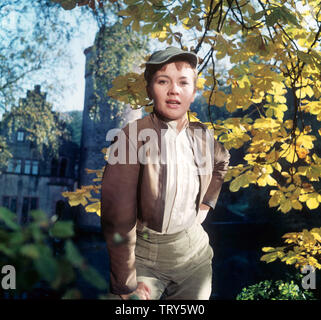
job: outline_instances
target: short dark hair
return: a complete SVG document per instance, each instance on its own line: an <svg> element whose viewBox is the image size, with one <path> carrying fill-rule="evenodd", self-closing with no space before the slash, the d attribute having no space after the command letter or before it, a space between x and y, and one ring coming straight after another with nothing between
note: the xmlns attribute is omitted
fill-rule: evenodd
<svg viewBox="0 0 321 320"><path fill-rule="evenodd" d="M197 75L197 71L196 69L188 59L184 59L184 57L180 56L176 56L171 59L161 64L146 64L146 67L144 75L147 83L147 88L151 83L152 79L155 73L160 70L166 65L170 63L177 62L184 62L188 64L194 71L195 76L194 79L194 84L196 88Z"/></svg>

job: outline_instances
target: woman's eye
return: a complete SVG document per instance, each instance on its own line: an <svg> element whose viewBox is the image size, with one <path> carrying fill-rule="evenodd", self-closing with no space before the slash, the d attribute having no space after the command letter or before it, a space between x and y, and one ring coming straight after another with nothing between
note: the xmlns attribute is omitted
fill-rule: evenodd
<svg viewBox="0 0 321 320"><path fill-rule="evenodd" d="M166 80L159 80L158 83L161 84L165 84L166 82Z"/></svg>

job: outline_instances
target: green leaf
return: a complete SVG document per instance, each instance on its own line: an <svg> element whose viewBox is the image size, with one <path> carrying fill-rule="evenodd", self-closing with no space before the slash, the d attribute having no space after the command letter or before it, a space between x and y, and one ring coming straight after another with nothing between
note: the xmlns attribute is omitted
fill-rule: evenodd
<svg viewBox="0 0 321 320"><path fill-rule="evenodd" d="M32 244L25 244L27 245L23 245L20 249L20 253L23 255L32 259L36 259L39 258L39 251L36 245Z"/></svg>
<svg viewBox="0 0 321 320"><path fill-rule="evenodd" d="M270 27L274 25L281 17L280 12L278 8L274 8L268 16L266 16L266 22L267 26L271 26Z"/></svg>
<svg viewBox="0 0 321 320"><path fill-rule="evenodd" d="M68 238L74 236L73 223L72 221L57 221L52 227L50 230L50 234L52 237L63 238Z"/></svg>
<svg viewBox="0 0 321 320"><path fill-rule="evenodd" d="M44 246L38 246L39 256L39 258L34 260L34 264L40 276L45 280L49 282L52 282L56 278L58 269L57 262L54 258L49 248Z"/></svg>
<svg viewBox="0 0 321 320"><path fill-rule="evenodd" d="M99 274L97 270L90 266L86 266L86 267L81 269L81 274L84 279L89 283L98 289L102 290L106 290L107 288L107 284L104 278Z"/></svg>
<svg viewBox="0 0 321 320"><path fill-rule="evenodd" d="M35 242L42 242L44 240L45 236L44 234L37 224L33 224L33 223L29 225L29 229Z"/></svg>
<svg viewBox="0 0 321 320"><path fill-rule="evenodd" d="M230 183L230 187L229 187L231 192L237 192L240 188L245 186L249 184L249 180L247 175L245 174L241 174L241 175L237 177Z"/></svg>
<svg viewBox="0 0 321 320"><path fill-rule="evenodd" d="M26 242L28 240L29 236L24 232L19 231L15 231L15 232L10 233L9 244L10 247L19 246Z"/></svg>
<svg viewBox="0 0 321 320"><path fill-rule="evenodd" d="M70 261L71 264L76 267L80 267L84 264L84 260L79 251L75 246L70 240L67 240L65 246L65 256L68 261Z"/></svg>
<svg viewBox="0 0 321 320"><path fill-rule="evenodd" d="M260 261L264 261L268 263L275 261L278 257L278 253L276 252L271 252L273 253L269 253L264 255L260 258Z"/></svg>
<svg viewBox="0 0 321 320"><path fill-rule="evenodd" d="M55 289L57 289L64 285L70 284L71 282L75 280L75 272L71 263L68 261L64 259L58 261L58 275L54 282L52 283L52 287Z"/></svg>
<svg viewBox="0 0 321 320"><path fill-rule="evenodd" d="M265 12L265 10L263 10L258 12L257 12L252 15L251 18L254 20L259 20L264 16Z"/></svg>
<svg viewBox="0 0 321 320"><path fill-rule="evenodd" d="M14 220L16 219L16 215L6 208L4 207L0 207L0 218L9 229L16 230L20 229L20 227Z"/></svg>
<svg viewBox="0 0 321 320"><path fill-rule="evenodd" d="M309 54L298 50L297 52L298 58L308 64L314 64L314 62L312 56L309 55Z"/></svg>
<svg viewBox="0 0 321 320"><path fill-rule="evenodd" d="M6 246L5 244L1 243L0 244L0 252L1 252L10 257L13 257L15 253L14 250Z"/></svg>
<svg viewBox="0 0 321 320"><path fill-rule="evenodd" d="M81 292L77 289L71 289L67 291L62 298L63 299L81 299L82 297L82 296Z"/></svg>
<svg viewBox="0 0 321 320"><path fill-rule="evenodd" d="M35 221L39 222L48 221L48 217L47 217L46 213L41 210L32 210L30 213L30 214L34 220Z"/></svg>
<svg viewBox="0 0 321 320"><path fill-rule="evenodd" d="M298 22L296 16L288 10L285 6L281 6L279 10L280 10L280 13L284 19L292 24L296 25L296 26L301 28L301 26Z"/></svg>

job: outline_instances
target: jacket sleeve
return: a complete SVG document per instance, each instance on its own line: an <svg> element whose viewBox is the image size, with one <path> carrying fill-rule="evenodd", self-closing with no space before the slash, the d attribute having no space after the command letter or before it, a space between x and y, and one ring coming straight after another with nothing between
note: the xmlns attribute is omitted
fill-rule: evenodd
<svg viewBox="0 0 321 320"><path fill-rule="evenodd" d="M127 134L124 140L126 145L126 163L108 163L105 168L102 180L101 197L101 224L109 255L110 265L110 291L114 294L127 294L133 291L137 288L135 261L136 227L137 207L137 188L139 169L139 164L129 164L128 159L128 152L130 144ZM118 154L122 147L120 142L118 150Z"/></svg>
<svg viewBox="0 0 321 320"><path fill-rule="evenodd" d="M216 140L214 138L214 167L211 181L207 190L203 198L202 204L203 203L209 206L213 209L215 208L219 194L221 190L222 185L224 181L224 178L227 172L229 163L230 155L226 148Z"/></svg>

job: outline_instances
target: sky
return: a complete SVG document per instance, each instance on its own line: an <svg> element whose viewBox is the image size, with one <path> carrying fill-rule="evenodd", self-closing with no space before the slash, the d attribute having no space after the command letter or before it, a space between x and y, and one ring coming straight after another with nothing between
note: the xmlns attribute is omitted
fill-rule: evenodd
<svg viewBox="0 0 321 320"><path fill-rule="evenodd" d="M78 32L75 32L70 40L63 49L68 52L70 57L69 62L72 68L66 69L62 61L56 60L58 63L58 67L54 67L45 65L45 73L41 72L33 74L24 78L21 83L25 91L18 97L25 97L27 90L33 90L35 84L41 83L45 79L47 83L55 85L55 81L59 81L64 88L61 97L50 90L46 90L43 84L41 90L47 92L47 101L53 104L53 110L62 111L83 110L85 82L84 76L85 68L85 59L84 50L93 44L97 30L97 23L91 19L83 19L81 25L75 25L75 21L74 16L80 13L78 8L71 11L66 11L61 8L61 14L67 21L75 26ZM3 8L9 12L9 14L3 13L0 23L0 32L7 31L7 41L10 42L10 31L14 35L25 36L26 29L32 30L32 25L35 18L32 9L30 12L20 16L22 20L18 21L18 15L15 10L8 5ZM0 111L0 121L3 112L3 108ZM19 27L24 33L19 33ZM6 39L3 33L1 39ZM52 73L56 73L56 75L51 77Z"/></svg>
<svg viewBox="0 0 321 320"><path fill-rule="evenodd" d="M66 45L67 46L63 49L70 54L70 63L73 68L67 69L67 75L66 70L61 64L61 68L51 68L46 75L40 74L38 78L37 77L23 80L24 91L20 97L24 97L27 90L32 90L36 84L44 79L54 84L55 84L56 78L64 88L61 96L54 92L47 89L42 85L41 90L47 92L47 101L53 104L53 109L62 112L77 110L83 110L84 106L85 84L85 67L86 61L84 53L85 49L93 45L98 28L96 22L91 18L82 19L81 24L76 25L78 31ZM70 11L61 9L66 20L72 22L74 16L80 13L79 8L76 8ZM12 29L17 28L17 19L14 13L8 16L6 21L1 21L1 23L5 23L7 28L10 24ZM153 39L150 46L152 50L168 47L167 46L166 42L158 42L157 39ZM28 23L32 22L33 19L24 14L23 27L26 28ZM52 71L56 73L56 76L51 78ZM180 31L184 34L187 31L182 28Z"/></svg>
<svg viewBox="0 0 321 320"><path fill-rule="evenodd" d="M85 68L86 58L84 52L85 49L93 45L96 33L96 28L92 24L88 24L88 29L90 32L86 33L86 36L82 38L76 38L71 41L68 46L72 53L72 59L73 67L70 71L68 77L72 84L73 82L72 88L66 84L66 88L63 99L61 99L61 105L55 108L61 111L83 110L84 105L85 85Z"/></svg>
<svg viewBox="0 0 321 320"><path fill-rule="evenodd" d="M71 41L67 44L66 49L70 54L71 58L72 68L68 72L68 77L66 78L65 89L63 93L64 96L59 100L59 105L54 103L54 109L61 112L77 110L83 110L84 105L85 85L85 70L86 58L84 52L85 49L93 45L98 28L96 24L93 20L84 20L79 28L80 30L80 37L79 35L71 39ZM66 16L75 14L76 8L71 11L66 11ZM57 70L57 72L64 72L64 70ZM50 94L48 94L48 101L50 98Z"/></svg>
<svg viewBox="0 0 321 320"><path fill-rule="evenodd" d="M84 105L85 83L84 73L85 69L85 59L84 50L93 44L97 29L96 23L92 19L82 20L82 24L78 26L80 31L81 36L75 37L66 45L66 49L71 55L72 69L68 70L68 74L67 77L63 77L64 68L60 70L56 69L55 71L62 79L65 78L63 84L65 88L62 94L62 97L53 96L51 92L48 92L47 96L47 100L53 104L55 110L62 111L83 110ZM66 19L72 20L72 16L77 14L78 7L70 11L65 11ZM15 26L15 20L13 16L9 16L8 22ZM27 88L32 90L35 83L28 83ZM167 46L166 43L158 43L159 47L163 48ZM229 63L220 61L220 64L227 64ZM186 30L178 30L182 32L186 34ZM154 43L153 48L157 47Z"/></svg>

